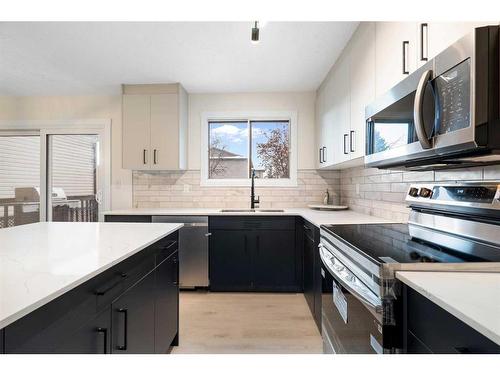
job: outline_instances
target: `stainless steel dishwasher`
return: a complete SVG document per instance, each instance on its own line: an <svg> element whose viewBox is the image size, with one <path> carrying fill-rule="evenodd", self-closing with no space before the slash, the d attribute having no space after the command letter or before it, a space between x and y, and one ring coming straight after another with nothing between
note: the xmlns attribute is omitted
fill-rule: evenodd
<svg viewBox="0 0 500 375"><path fill-rule="evenodd" d="M179 279L180 288L209 287L208 266L208 242L209 238L208 227L208 216L152 216L152 223L183 223L184 225L179 231Z"/></svg>

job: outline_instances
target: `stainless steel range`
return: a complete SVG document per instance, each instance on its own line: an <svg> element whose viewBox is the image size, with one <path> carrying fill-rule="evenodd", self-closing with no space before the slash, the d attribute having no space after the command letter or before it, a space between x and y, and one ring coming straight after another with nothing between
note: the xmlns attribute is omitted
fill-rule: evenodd
<svg viewBox="0 0 500 375"><path fill-rule="evenodd" d="M398 353L402 346L400 319L401 309L400 286L394 275L397 270L500 271L500 181L433 184L415 184L409 188L406 201L411 208L408 224L321 225L320 255L322 260L323 292L322 328L325 352L346 353Z"/></svg>

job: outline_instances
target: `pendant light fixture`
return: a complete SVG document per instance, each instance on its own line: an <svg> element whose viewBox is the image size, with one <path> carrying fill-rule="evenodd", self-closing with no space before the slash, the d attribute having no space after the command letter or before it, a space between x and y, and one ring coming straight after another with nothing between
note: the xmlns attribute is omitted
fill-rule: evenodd
<svg viewBox="0 0 500 375"><path fill-rule="evenodd" d="M254 26L251 31L251 40L252 44L258 44L259 42L259 28L258 21L254 21Z"/></svg>

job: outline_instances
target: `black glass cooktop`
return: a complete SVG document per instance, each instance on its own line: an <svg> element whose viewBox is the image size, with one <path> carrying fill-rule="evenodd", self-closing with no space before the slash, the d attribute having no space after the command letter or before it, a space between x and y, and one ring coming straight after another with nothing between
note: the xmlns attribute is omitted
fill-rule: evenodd
<svg viewBox="0 0 500 375"><path fill-rule="evenodd" d="M432 262L451 263L474 262L500 261L500 249L450 234L439 236L439 241L431 242L412 236L412 226L407 224L357 224L355 225L325 225L320 227L338 239L378 264L396 262L401 263Z"/></svg>

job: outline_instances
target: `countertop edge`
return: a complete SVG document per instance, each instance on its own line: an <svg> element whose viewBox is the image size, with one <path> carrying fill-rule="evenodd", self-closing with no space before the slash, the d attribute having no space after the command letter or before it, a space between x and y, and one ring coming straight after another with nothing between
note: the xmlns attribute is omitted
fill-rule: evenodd
<svg viewBox="0 0 500 375"><path fill-rule="evenodd" d="M500 346L500 334L491 330L480 322L472 318L448 303L444 300L406 277L405 273L411 273L414 271L396 271L396 277L404 283L419 293L463 322Z"/></svg>
<svg viewBox="0 0 500 375"><path fill-rule="evenodd" d="M343 213L349 215L356 215L360 217L359 223L383 223L387 224L396 222L390 220L362 213L348 209L344 210L327 211L323 210L314 210L307 208L295 208L286 209L282 212L221 212L220 209L200 209L196 208L190 209L165 209L163 212L162 209L120 209L112 210L101 213L102 217L109 216L200 216L296 216L308 221L319 228L321 225L338 224L343 224L334 221L330 222L324 216L333 215L339 215ZM344 224L352 224L353 220L346 220ZM321 215L322 217L315 219L314 215Z"/></svg>
<svg viewBox="0 0 500 375"><path fill-rule="evenodd" d="M136 254L152 244L178 230L183 227L183 224L177 224L174 229L172 229L161 235L156 236L151 240L128 253L114 260L86 275L80 278L60 289L48 295L44 298L22 309L6 318L0 321L0 329L4 329L6 327L59 297L71 290L81 285L94 277L126 259Z"/></svg>

